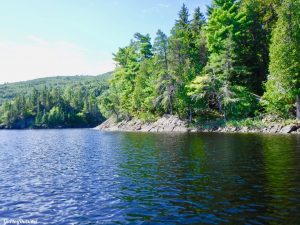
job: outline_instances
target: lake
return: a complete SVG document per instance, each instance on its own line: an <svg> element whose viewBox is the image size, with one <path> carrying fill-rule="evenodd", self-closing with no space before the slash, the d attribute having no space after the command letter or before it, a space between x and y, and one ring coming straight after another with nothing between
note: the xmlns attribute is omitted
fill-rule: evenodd
<svg viewBox="0 0 300 225"><path fill-rule="evenodd" d="M102 132L89 129L68 129L64 130L0 130L0 220L11 219L32 219L41 224L223 224L228 222L234 224L300 224L300 135L223 134L166 134Z"/></svg>

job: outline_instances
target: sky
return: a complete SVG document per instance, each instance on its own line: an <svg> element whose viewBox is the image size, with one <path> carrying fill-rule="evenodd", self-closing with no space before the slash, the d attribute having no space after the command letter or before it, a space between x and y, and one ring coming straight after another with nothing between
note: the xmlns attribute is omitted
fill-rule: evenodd
<svg viewBox="0 0 300 225"><path fill-rule="evenodd" d="M149 33L154 39L156 31L160 29L168 34L176 19L179 9L185 2L191 13L198 5L204 13L207 5L209 5L211 0L25 0L0 0L0 83L20 81L49 76L74 75L96 75L113 70L115 66L111 55L121 47L128 45L134 33L139 32L143 34Z"/></svg>

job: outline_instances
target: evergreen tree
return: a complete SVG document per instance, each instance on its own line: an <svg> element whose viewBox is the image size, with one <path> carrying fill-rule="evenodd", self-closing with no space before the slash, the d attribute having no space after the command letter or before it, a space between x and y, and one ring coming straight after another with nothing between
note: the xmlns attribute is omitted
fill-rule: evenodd
<svg viewBox="0 0 300 225"><path fill-rule="evenodd" d="M185 4L183 4L178 14L179 18L180 19L176 20L175 27L176 27L180 29L186 29L189 23L190 23L189 18L189 13L188 9Z"/></svg>
<svg viewBox="0 0 300 225"><path fill-rule="evenodd" d="M191 22L191 26L193 33L198 34L199 34L201 30L205 24L206 23L204 15L201 12L200 7L198 7L194 10L193 19Z"/></svg>
<svg viewBox="0 0 300 225"><path fill-rule="evenodd" d="M153 56L152 49L151 39L149 35L150 34L145 35L139 34L141 33L136 33L134 36L135 40L132 41L132 45L134 45L137 49L137 53L140 59L141 60L148 59L152 57Z"/></svg>
<svg viewBox="0 0 300 225"><path fill-rule="evenodd" d="M243 38L240 39L240 43L239 48L242 50L240 56L242 64L248 67L250 73L249 78L248 87L255 93L261 96L263 93L263 84L267 79L268 70L269 62L269 49L271 34L272 29L277 19L277 14L275 9L279 6L280 0L242 0L239 11L246 16L247 28L244 32Z"/></svg>
<svg viewBox="0 0 300 225"><path fill-rule="evenodd" d="M208 48L211 55L219 54L225 50L226 50L226 42L230 38L232 43L232 47L235 54L237 56L234 61L235 67L247 67L247 64L244 63L244 59L248 57L245 50L249 47L244 43L247 38L248 30L249 26L249 22L245 14L239 11L239 4L232 0L217 0L213 2L212 15L211 13L207 27ZM240 85L250 88L252 87L252 78L249 73L242 73L246 71L241 69L240 73L236 73L230 76L230 83ZM246 69L249 71L249 68Z"/></svg>
<svg viewBox="0 0 300 225"><path fill-rule="evenodd" d="M226 120L228 116L234 117L243 115L247 117L254 107L249 103L254 102L254 96L247 98L240 93L248 93L247 89L241 86L236 85L231 82L231 79L240 73L247 73L246 69L245 67L235 66L236 54L234 50L234 44L230 36L226 41L225 39L223 50L218 53L211 54L209 62L205 68L203 74L199 76L188 86L189 90L188 94L201 103L202 104L198 104L202 109L199 111L218 111ZM235 109L239 108L239 110Z"/></svg>
<svg viewBox="0 0 300 225"><path fill-rule="evenodd" d="M168 68L168 46L168 38L166 34L165 34L160 30L158 30L156 34L156 38L155 39L153 49L154 47L154 52L157 56L160 64L161 62L164 66L164 68L167 72Z"/></svg>
<svg viewBox="0 0 300 225"><path fill-rule="evenodd" d="M279 112L286 116L290 114L294 114L294 107L296 102L296 115L299 120L300 118L300 25L300 0L283 0L281 7L278 10L278 20L272 34L272 41L270 49L270 65L269 67L270 73L266 87L266 92L264 97L268 112Z"/></svg>

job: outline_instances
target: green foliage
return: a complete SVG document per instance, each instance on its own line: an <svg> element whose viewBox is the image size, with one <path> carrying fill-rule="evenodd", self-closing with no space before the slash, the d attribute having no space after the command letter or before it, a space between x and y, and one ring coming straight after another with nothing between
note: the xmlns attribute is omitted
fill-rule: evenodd
<svg viewBox="0 0 300 225"><path fill-rule="evenodd" d="M237 43L241 39L245 32L247 26L247 22L245 14L239 12L239 5L233 0L213 0L213 6L212 11L208 23L207 30L208 44L208 48L210 52L218 53L220 51L224 50L224 42L230 35L233 41Z"/></svg>
<svg viewBox="0 0 300 225"><path fill-rule="evenodd" d="M255 96L248 91L245 87L236 85L231 85L227 82L222 82L217 76L205 74L207 75L199 76L188 86L189 90L188 94L197 102L196 107L197 111L202 115L206 113L213 114L217 117L221 115L226 119L227 117L232 118L243 118L254 115L253 114L257 108L258 102Z"/></svg>
<svg viewBox="0 0 300 225"><path fill-rule="evenodd" d="M281 6L278 10L278 20L272 34L272 43L270 49L270 73L268 82L266 84L266 92L264 95L264 99L263 103L266 107L267 111L273 113L279 113L284 116L287 117L295 114L295 104L297 95L300 95L300 17L300 0L284 0Z"/></svg>
<svg viewBox="0 0 300 225"><path fill-rule="evenodd" d="M110 79L112 75L112 71L107 73L96 76L83 76L85 75L77 76L63 76L43 78L36 79L34 80L11 83L0 84L0 107L6 100L12 100L18 95L23 94L27 95L31 93L33 89L41 90L45 87L52 88L58 87L59 88L63 88L67 86L78 85L94 85L98 83L103 83Z"/></svg>
<svg viewBox="0 0 300 225"><path fill-rule="evenodd" d="M46 86L40 89L34 89L30 92L25 94L19 94L12 100L6 101L0 108L1 121L9 128L48 127L88 127L95 126L100 123L104 119L99 109L97 99L107 88L107 84L103 82L100 83L96 81L97 82L89 82L84 85L79 83L65 86L64 88L57 87L49 88Z"/></svg>
<svg viewBox="0 0 300 225"><path fill-rule="evenodd" d="M245 118L247 119L237 120L231 120L226 122L226 126L231 127L235 127L240 128L244 127L253 128L262 128L266 127L266 123L265 125L260 118Z"/></svg>
<svg viewBox="0 0 300 225"><path fill-rule="evenodd" d="M256 102L254 95L251 95L247 88L234 83L236 79L242 79L247 73L247 68L241 66L237 66L235 62L236 60L236 55L233 46L233 42L230 35L224 42L223 50L211 54L208 63L204 69L203 73L194 80L188 87L189 91L188 94L198 103L198 107L205 111L218 111L219 115L223 115L224 119L228 117L234 118L250 116L255 108Z"/></svg>
<svg viewBox="0 0 300 225"><path fill-rule="evenodd" d="M243 31L244 34L239 43L239 58L243 65L247 66L249 73L247 84L248 88L255 93L259 95L263 95L263 84L267 79L269 60L269 48L271 32L270 26L271 28L277 15L273 15L273 4L268 3L268 1L254 0L242 0L240 7L239 12L246 16L247 25L247 29ZM267 14L271 14L268 17Z"/></svg>
<svg viewBox="0 0 300 225"><path fill-rule="evenodd" d="M57 126L61 124L63 124L64 120L65 120L65 116L64 113L60 107L55 106L49 111L48 118L48 124L51 126Z"/></svg>
<svg viewBox="0 0 300 225"><path fill-rule="evenodd" d="M262 84L266 79L267 69L269 61L269 47L270 33L277 18L276 10L279 6L281 1L246 0L242 1L228 0L214 0L208 11L209 18L207 22L199 8L195 9L191 19L187 8L183 3L169 37L159 29L152 47L149 35L135 34L129 46L120 49L114 56L118 66L110 85L110 89L101 97L101 107L107 116L114 114L117 118L144 117L154 118L164 114L176 114L191 121L193 117L198 118L206 118L239 119L254 116L256 112L260 110L258 103L261 98L256 94L262 94ZM287 101L282 104L286 108ZM286 92L288 87L282 87ZM271 80L266 86L270 86Z"/></svg>

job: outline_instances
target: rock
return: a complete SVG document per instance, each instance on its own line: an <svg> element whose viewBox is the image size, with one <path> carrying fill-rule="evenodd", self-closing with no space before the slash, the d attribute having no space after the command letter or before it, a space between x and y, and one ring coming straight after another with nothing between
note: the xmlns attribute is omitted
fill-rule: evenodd
<svg viewBox="0 0 300 225"><path fill-rule="evenodd" d="M182 120L177 116L171 115L164 115L164 116L160 118L156 121L151 123L145 123L139 120L134 118L129 120L124 120L120 122L117 122L111 118L107 120L100 125L95 128L95 129L99 130L114 131L132 131L153 132L187 132L189 131L188 127L188 123L186 121Z"/></svg>
<svg viewBox="0 0 300 225"><path fill-rule="evenodd" d="M247 133L249 131L248 127L242 127L240 131L240 132L245 133Z"/></svg>
<svg viewBox="0 0 300 225"><path fill-rule="evenodd" d="M171 124L166 126L163 128L163 131L168 132L172 132L174 130L175 126L176 125Z"/></svg>
<svg viewBox="0 0 300 225"><path fill-rule="evenodd" d="M145 132L149 132L152 128L151 124L144 124L146 125L142 125L141 130L141 131Z"/></svg>
<svg viewBox="0 0 300 225"><path fill-rule="evenodd" d="M273 124L268 127L263 129L263 132L270 133L279 133L282 128L282 125L277 124Z"/></svg>
<svg viewBox="0 0 300 225"><path fill-rule="evenodd" d="M153 122L144 122L140 120L133 118L125 120L118 122L111 118L110 118L94 129L108 131L129 131L152 132L223 132L229 132L252 133L260 132L267 133L300 133L300 124L296 124L292 125L284 126L272 122L269 127L261 128L252 128L246 127L239 128L230 126L228 127L220 127L216 126L209 128L205 129L200 127L196 128L189 129L187 121L181 119L177 116L171 115L166 115ZM1 123L0 130L3 126Z"/></svg>
<svg viewBox="0 0 300 225"><path fill-rule="evenodd" d="M287 134L291 133L291 132L295 131L300 127L296 125L286 125L288 126L284 126L280 131L280 133Z"/></svg>
<svg viewBox="0 0 300 225"><path fill-rule="evenodd" d="M300 130L298 129L296 130L291 132L291 134L296 134L300 133Z"/></svg>
<svg viewBox="0 0 300 225"><path fill-rule="evenodd" d="M187 127L177 126L172 130L175 132L188 132L189 131Z"/></svg>

